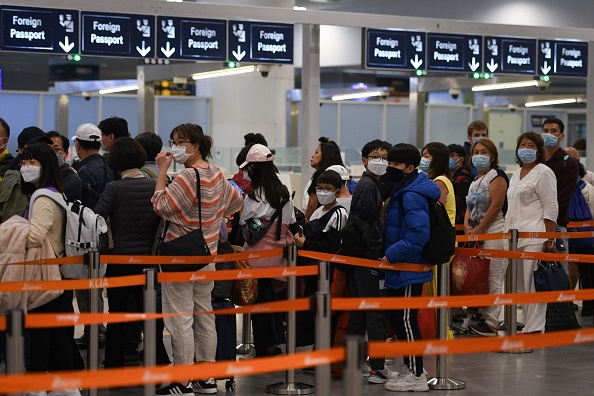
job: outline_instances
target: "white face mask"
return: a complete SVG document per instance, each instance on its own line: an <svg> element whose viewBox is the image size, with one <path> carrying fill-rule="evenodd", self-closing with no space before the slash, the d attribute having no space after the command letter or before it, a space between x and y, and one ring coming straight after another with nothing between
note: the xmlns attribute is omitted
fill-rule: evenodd
<svg viewBox="0 0 594 396"><path fill-rule="evenodd" d="M323 205L324 206L330 204L334 202L336 198L335 192L317 191L316 190L316 195L318 199L319 204Z"/></svg>
<svg viewBox="0 0 594 396"><path fill-rule="evenodd" d="M65 162L65 158L64 154L56 154L58 161L59 167L63 167L62 166Z"/></svg>
<svg viewBox="0 0 594 396"><path fill-rule="evenodd" d="M39 166L29 165L25 165L21 167L20 171L24 181L30 183L34 183L38 181L39 181L41 174L41 167Z"/></svg>
<svg viewBox="0 0 594 396"><path fill-rule="evenodd" d="M190 158L191 154L186 153L186 147L184 146L173 146L172 148L172 152L173 158L176 162L183 165Z"/></svg>
<svg viewBox="0 0 594 396"><path fill-rule="evenodd" d="M377 161L368 161L367 167L368 171L377 176L383 176L386 172L387 167L388 165L387 161L375 162Z"/></svg>
<svg viewBox="0 0 594 396"><path fill-rule="evenodd" d="M243 169L243 174L244 180L249 181L251 181L251 179L248 171L244 170Z"/></svg>

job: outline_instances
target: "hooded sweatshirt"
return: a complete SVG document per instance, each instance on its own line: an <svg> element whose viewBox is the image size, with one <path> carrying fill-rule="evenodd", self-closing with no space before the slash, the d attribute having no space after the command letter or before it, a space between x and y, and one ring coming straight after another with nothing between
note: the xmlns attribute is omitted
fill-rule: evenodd
<svg viewBox="0 0 594 396"><path fill-rule="evenodd" d="M395 186L387 209L385 255L390 263L398 262L428 264L421 254L430 237L429 203L427 199L438 200L440 196L440 190L436 183L427 178L426 174L415 171ZM395 271L387 271L385 278L385 287L392 289L399 289L410 284L424 283L432 280L433 271L423 272Z"/></svg>

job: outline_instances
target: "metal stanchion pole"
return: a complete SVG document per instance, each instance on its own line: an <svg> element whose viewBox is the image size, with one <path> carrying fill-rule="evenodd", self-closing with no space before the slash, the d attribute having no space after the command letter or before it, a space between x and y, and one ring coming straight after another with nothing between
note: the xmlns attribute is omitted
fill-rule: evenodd
<svg viewBox="0 0 594 396"><path fill-rule="evenodd" d="M273 384L267 385L265 391L270 394L289 395L314 394L314 386L307 384L295 382L295 369L289 369L286 373L286 381ZM295 354L296 346L296 311L289 311L287 314L286 354L289 355ZM287 286L288 301L296 300L296 276L288 277ZM296 267L297 263L297 248L294 244L287 247L288 255L288 267Z"/></svg>
<svg viewBox="0 0 594 396"><path fill-rule="evenodd" d="M361 371L361 363L367 355L366 348L366 344L362 336L347 335L345 338L345 357L343 377L344 391L345 396L359 396L363 394L362 388Z"/></svg>
<svg viewBox="0 0 594 396"><path fill-rule="evenodd" d="M87 358L87 369L91 371L98 369L98 324L91 324L89 328L88 353ZM98 251L91 251L84 255L88 260L88 268L89 282L90 284L99 279L100 257ZM99 288L95 287L90 287L89 294L89 313L98 313L99 297ZM97 396L97 388L90 388L88 391L88 396Z"/></svg>
<svg viewBox="0 0 594 396"><path fill-rule="evenodd" d="M154 367L156 364L156 323L155 319L145 319L143 332L144 364L145 368L150 367ZM156 268L148 268L144 270L146 281L144 289L144 310L146 314L154 314L156 311L156 289L157 285L156 278ZM155 396L156 392L155 383L144 384L144 396Z"/></svg>
<svg viewBox="0 0 594 396"><path fill-rule="evenodd" d="M251 313L243 313L242 339L242 343L237 346L236 350L238 354L249 355L241 359L245 359L254 355L254 348L251 342Z"/></svg>
<svg viewBox="0 0 594 396"><path fill-rule="evenodd" d="M318 291L315 296L316 298L315 347L319 350L329 349L331 347L330 343L331 337L331 310L329 272L329 263L324 261L319 261L318 287ZM331 368L329 364L315 366L315 388L318 395L329 395L331 391L330 383L331 379Z"/></svg>
<svg viewBox="0 0 594 396"><path fill-rule="evenodd" d="M6 316L6 323L7 327L6 336L6 374L19 374L24 372L24 312L20 309L12 309L7 311ZM8 396L15 396L20 395L23 393L12 393Z"/></svg>
<svg viewBox="0 0 594 396"><path fill-rule="evenodd" d="M431 378L428 382L429 388L435 390L456 390L466 388L466 384L465 381L447 377L448 365L448 355L436 355L436 378ZM438 267L438 296L449 296L449 265L443 264ZM447 321L449 309L447 308L439 308L438 311L437 323L438 339L443 340L447 340Z"/></svg>
<svg viewBox="0 0 594 396"><path fill-rule="evenodd" d="M519 259L510 259L508 267L506 281L506 288L508 293L517 293L518 270L522 268L518 265ZM517 334L517 304L512 304L507 306L506 307L505 312L506 320L508 324L507 335L514 336ZM518 251L518 229L512 229L508 231L511 233L510 247L510 251ZM530 353L534 351L530 348L520 349L506 350L501 352L515 354Z"/></svg>

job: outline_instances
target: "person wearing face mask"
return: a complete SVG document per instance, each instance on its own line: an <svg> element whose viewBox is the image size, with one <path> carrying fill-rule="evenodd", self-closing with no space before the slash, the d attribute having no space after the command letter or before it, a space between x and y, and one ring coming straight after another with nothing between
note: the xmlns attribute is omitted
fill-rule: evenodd
<svg viewBox="0 0 594 396"><path fill-rule="evenodd" d="M471 148L473 144L481 139L489 137L489 133L488 126L483 121L479 120L475 120L468 125L467 130L467 141L464 142L465 157L470 159L471 155ZM478 172L470 163L468 167L471 174L473 178L477 176Z"/></svg>
<svg viewBox="0 0 594 396"><path fill-rule="evenodd" d="M516 171L510 180L507 193L508 209L505 218L505 229L516 229L521 232L555 232L556 221L558 217L557 182L555 175L551 169L544 164L544 142L541 136L533 131L522 133L517 139L516 154L516 162L520 165L520 169ZM525 314L523 333L541 333L545 328L547 303L523 305L523 310ZM520 238L518 242L518 250L524 252L556 252L555 239L531 238ZM518 292L535 292L533 272L536 270L537 260L524 260L518 275Z"/></svg>
<svg viewBox="0 0 594 396"><path fill-rule="evenodd" d="M152 201L154 210L158 216L170 222L164 238L165 242L178 238L200 228L211 254L216 255L220 229L225 216L231 215L241 209L243 202L241 195L225 178L221 170L209 160L213 143L211 136L206 136L199 125L187 123L175 127L170 134L172 152L162 152L157 155L156 160L159 172ZM165 326L171 335L174 365L191 365L195 363L215 361L217 338L215 324L215 316L210 314L184 315L164 318ZM214 282L162 283L162 304L164 313L184 313L200 311L212 311L211 294ZM157 394L166 394L216 393L216 381L212 378L196 378L196 381L181 383L175 382L157 390ZM185 167L168 186L167 184L167 172L173 160ZM202 205L198 211L197 178L196 171L200 176L199 188ZM215 271L215 263L210 263L198 271Z"/></svg>
<svg viewBox="0 0 594 396"><path fill-rule="evenodd" d="M58 163L60 167L60 172L63 180L65 192L64 193L69 203L77 200L81 200L82 188L82 182L75 169L70 166L65 160L68 157L70 144L68 138L55 131L47 132L47 136L51 139L53 143L52 147L58 159Z"/></svg>
<svg viewBox="0 0 594 396"><path fill-rule="evenodd" d="M465 156L465 151L462 146L455 144L450 144L448 147L450 153L449 164L449 169L452 174L453 185L456 202L456 213L455 224L463 224L466 210L466 199L469 187L473 179L467 166L467 159Z"/></svg>
<svg viewBox="0 0 594 396"><path fill-rule="evenodd" d="M421 254L430 237L429 199L438 200L441 193L437 185L428 178L426 174L416 169L421 160L419 150L413 145L401 143L392 147L388 153L389 166L386 172L395 186L387 208L385 252L382 261L389 263L405 262L410 263L427 264ZM405 271L387 271L385 277L386 296L394 297L418 297L422 295L423 284L432 280L433 270L419 272ZM423 356L406 356L397 376L383 385L389 391L428 391L426 373L423 366ZM387 316L394 328L399 342L407 342L420 341L422 337L417 319L418 309L404 309L406 310L386 311Z"/></svg>
<svg viewBox="0 0 594 396"><path fill-rule="evenodd" d="M347 224L343 230L341 254L376 260L383 256L384 238L384 225L382 215L383 201L380 186L380 177L386 174L387 163L387 153L391 146L388 142L377 139L366 144L362 150L362 162L365 167L365 171L356 187L352 197L350 210ZM387 331L384 311L368 310L370 311L352 311L349 316L348 334L353 335L367 336L370 341L385 341L387 337ZM379 297L384 295L379 286L381 273L377 270L365 267L349 266L347 273L349 288L353 297ZM369 383L379 384L387 382L393 375L385 363L385 358L370 359L370 369L368 379ZM365 365L365 372L369 370Z"/></svg>
<svg viewBox="0 0 594 396"><path fill-rule="evenodd" d="M470 235L504 233L505 229L506 197L508 185L508 179L504 172L498 168L498 153L495 145L490 139L482 139L472 145L472 161L479 174L470 187L467 198L467 209L464 220L465 235ZM491 306L479 310L485 320L469 326L469 332L484 336L496 336L499 329L501 306ZM489 294L502 294L507 266L507 259L499 258L491 258L489 272ZM481 249L507 250L508 241L500 240L481 242Z"/></svg>
<svg viewBox="0 0 594 396"><path fill-rule="evenodd" d="M0 118L0 182L6 171L16 166L13 155L8 151L7 147L10 136L10 128L4 119Z"/></svg>

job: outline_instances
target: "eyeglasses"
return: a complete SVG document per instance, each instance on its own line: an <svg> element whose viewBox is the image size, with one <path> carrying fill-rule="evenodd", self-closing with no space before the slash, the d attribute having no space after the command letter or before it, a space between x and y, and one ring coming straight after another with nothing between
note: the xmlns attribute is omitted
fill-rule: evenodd
<svg viewBox="0 0 594 396"><path fill-rule="evenodd" d="M369 156L367 157L370 162L375 162L379 163L382 162L387 163L387 158L385 158L377 156Z"/></svg>
<svg viewBox="0 0 594 396"><path fill-rule="evenodd" d="M20 162L20 166L22 167L25 166L41 166L40 162L34 159L30 159L32 160L24 160Z"/></svg>
<svg viewBox="0 0 594 396"><path fill-rule="evenodd" d="M173 146L180 147L182 146L180 145L187 143L191 143L190 141L186 140L180 140L176 141L174 140L169 140L168 143L170 147L175 147Z"/></svg>
<svg viewBox="0 0 594 396"><path fill-rule="evenodd" d="M315 189L316 193L320 193L325 192L329 193L330 192L336 192L337 190L333 188L328 187L326 188L317 188Z"/></svg>

